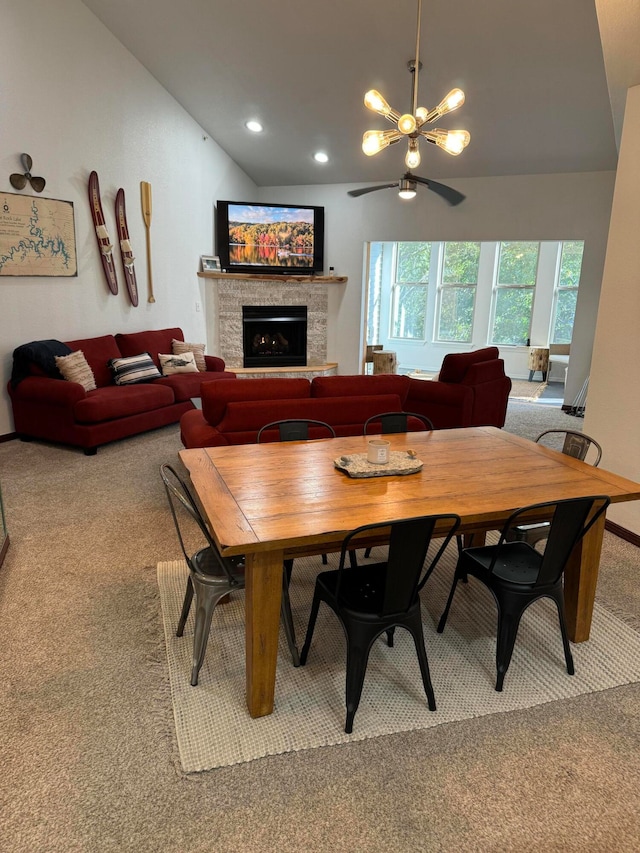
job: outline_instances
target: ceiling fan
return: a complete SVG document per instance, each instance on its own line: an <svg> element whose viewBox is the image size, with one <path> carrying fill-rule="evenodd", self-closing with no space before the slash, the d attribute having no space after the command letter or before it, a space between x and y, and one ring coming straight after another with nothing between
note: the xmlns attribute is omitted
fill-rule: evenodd
<svg viewBox="0 0 640 853"><path fill-rule="evenodd" d="M452 206L459 204L467 197L453 188L426 178L415 175L409 172L405 172L401 179L395 182L348 191L348 195L354 197L358 197L367 193L383 189L394 188L399 188L399 197L406 199L413 198L416 194L416 190L417 184L422 184L442 197Z"/></svg>
<svg viewBox="0 0 640 853"><path fill-rule="evenodd" d="M412 112L403 114L392 108L378 90L369 90L364 97L365 106L382 116L396 126L392 131L369 130L363 134L362 150L369 157L404 138L408 139L408 148L405 158L405 164L410 171L420 165L419 139L424 139L452 155L458 156L470 142L470 134L465 130L425 129L426 125L459 108L465 101L464 93L458 87L451 90L436 107L430 110L418 106L418 74L422 66L419 55L422 0L418 0L417 26L415 59L408 62L408 68L412 75ZM379 189L399 187L399 197L409 199L415 197L417 183L423 184L446 199L452 205L458 204L466 197L451 188L407 172L398 182L352 191L348 195L356 196Z"/></svg>

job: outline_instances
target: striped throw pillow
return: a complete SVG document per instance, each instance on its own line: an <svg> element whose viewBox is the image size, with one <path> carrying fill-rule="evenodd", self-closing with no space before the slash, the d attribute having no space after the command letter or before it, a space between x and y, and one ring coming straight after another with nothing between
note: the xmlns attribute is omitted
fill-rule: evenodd
<svg viewBox="0 0 640 853"><path fill-rule="evenodd" d="M113 374L115 385L125 385L141 383L153 381L161 376L160 372L153 361L149 353L143 353L139 355L128 357L122 357L109 360L108 364Z"/></svg>
<svg viewBox="0 0 640 853"><path fill-rule="evenodd" d="M66 356L55 356L56 366L65 380L81 384L86 391L96 390L96 385L95 378L91 368L86 359L82 351L78 350Z"/></svg>

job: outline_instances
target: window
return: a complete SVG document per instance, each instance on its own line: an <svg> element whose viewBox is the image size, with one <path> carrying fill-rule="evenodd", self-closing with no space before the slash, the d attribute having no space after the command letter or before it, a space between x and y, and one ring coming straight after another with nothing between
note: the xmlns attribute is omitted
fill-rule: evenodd
<svg viewBox="0 0 640 853"><path fill-rule="evenodd" d="M480 254L480 243L464 242L449 242L444 244L444 254L442 272L438 286L437 327L437 340L444 341L471 342Z"/></svg>
<svg viewBox="0 0 640 853"><path fill-rule="evenodd" d="M581 270L584 245L583 241L567 241L562 244L561 258L554 295L554 305L551 343L560 344L570 343L572 338L579 283Z"/></svg>
<svg viewBox="0 0 640 853"><path fill-rule="evenodd" d="M396 248L395 278L392 288L391 338L426 340L426 332L427 296L431 256L431 243L408 243L399 242Z"/></svg>
<svg viewBox="0 0 640 853"><path fill-rule="evenodd" d="M500 247L497 281L495 285L493 323L491 339L492 344L522 346L527 345L530 335L534 292L536 283L539 243L535 242L503 242Z"/></svg>

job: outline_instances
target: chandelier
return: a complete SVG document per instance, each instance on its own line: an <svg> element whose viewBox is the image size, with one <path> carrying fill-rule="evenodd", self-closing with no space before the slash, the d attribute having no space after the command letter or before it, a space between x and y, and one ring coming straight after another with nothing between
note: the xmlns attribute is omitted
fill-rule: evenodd
<svg viewBox="0 0 640 853"><path fill-rule="evenodd" d="M413 76L412 85L412 112L402 114L392 108L377 90L369 90L364 97L364 102L367 107L396 125L396 129L384 131L376 130L366 131L363 136L362 149L366 155L373 156L390 145L404 138L408 139L408 148L405 158L406 166L410 169L418 168L421 160L418 141L422 137L453 155L459 155L470 142L470 134L464 130L453 130L449 131L437 128L425 131L424 126L436 120L461 106L465 100L464 94L460 88L453 88L434 109L429 110L417 106L418 75L421 65L419 58L419 50L422 0L418 0L417 29L415 60L408 62L408 67Z"/></svg>

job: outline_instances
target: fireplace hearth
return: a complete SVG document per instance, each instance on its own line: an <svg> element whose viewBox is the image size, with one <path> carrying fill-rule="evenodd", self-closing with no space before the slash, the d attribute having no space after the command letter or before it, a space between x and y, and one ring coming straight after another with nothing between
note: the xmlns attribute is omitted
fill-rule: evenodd
<svg viewBox="0 0 640 853"><path fill-rule="evenodd" d="M264 367L307 366L307 307L299 305L291 306L272 305L274 306L242 306L243 334L243 367Z"/></svg>

